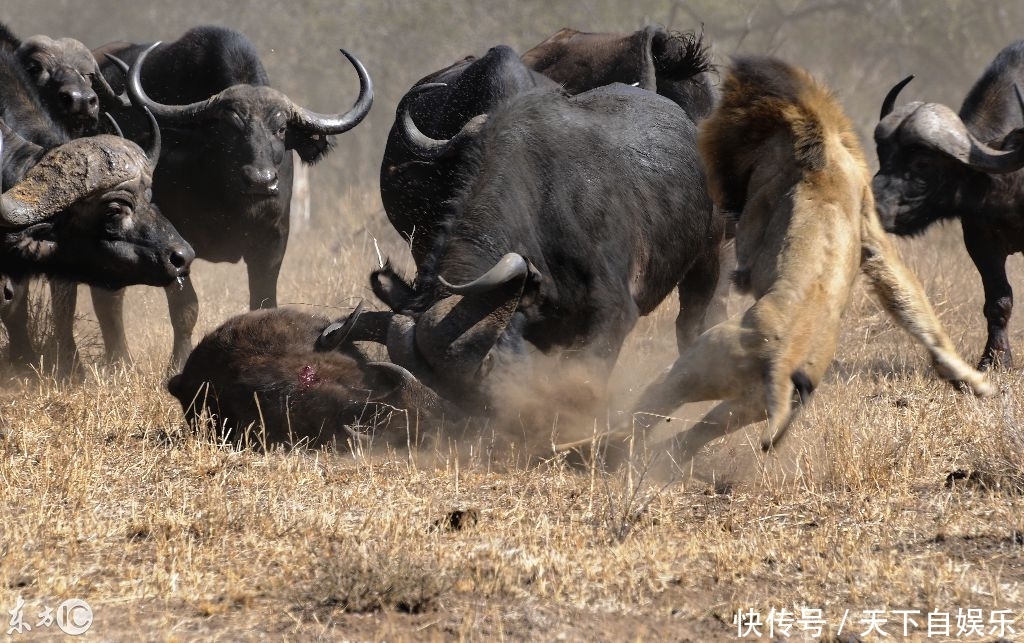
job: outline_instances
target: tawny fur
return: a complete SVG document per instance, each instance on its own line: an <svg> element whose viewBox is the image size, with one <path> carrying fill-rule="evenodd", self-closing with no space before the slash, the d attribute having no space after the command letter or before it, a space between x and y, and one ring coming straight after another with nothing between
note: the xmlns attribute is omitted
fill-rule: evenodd
<svg viewBox="0 0 1024 643"><path fill-rule="evenodd" d="M709 329L644 393L634 407L634 421L644 429L686 402L721 400L700 422L676 437L676 463L688 462L707 442L752 423L768 420L760 439L765 450L777 442L790 423L794 411L819 384L835 352L842 316L858 273L863 272L890 316L928 350L937 373L944 379L966 384L978 395L990 395L994 389L984 376L962 360L942 329L916 278L902 263L878 221L870 186L870 175L853 129L834 96L805 72L774 59L759 57L736 60L725 80L720 106L702 126L699 143L713 198L719 206L737 216L736 246L738 269L756 302L743 314Z"/></svg>

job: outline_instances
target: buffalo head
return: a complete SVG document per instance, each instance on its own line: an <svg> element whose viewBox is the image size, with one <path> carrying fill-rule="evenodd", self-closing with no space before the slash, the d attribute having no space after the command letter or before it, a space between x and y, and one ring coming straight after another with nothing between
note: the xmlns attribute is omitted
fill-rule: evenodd
<svg viewBox="0 0 1024 643"><path fill-rule="evenodd" d="M879 122L874 133L879 160L879 170L873 180L872 186L879 216L887 231L903 235L919 233L939 218L954 218L958 191L972 176L1013 172L1024 167L1024 145L1015 143L1020 137L1012 133L1000 141L987 143L977 139L953 110L941 104L916 101L895 107L898 92L914 77L910 76L894 86L884 99ZM1016 89L1018 98L1022 103L1020 89Z"/></svg>
<svg viewBox="0 0 1024 643"><path fill-rule="evenodd" d="M5 269L25 274L44 273L111 288L119 288L132 284L166 286L186 275L195 253L150 201L154 158L159 152L159 136L149 155L134 143L116 136L104 135L76 139L46 152L2 126L4 143L21 149L12 150L11 157L34 155L39 159L14 186L0 196L0 236Z"/></svg>
<svg viewBox="0 0 1024 643"><path fill-rule="evenodd" d="M496 46L480 57L470 56L420 79L401 100L385 148L380 177L381 198L389 220L402 236L409 239L413 258L419 266L442 229L446 217L443 206L458 193L468 159L461 155L460 141L467 139L462 130L479 128L481 116L490 112L522 93L541 87L556 88L556 84L542 75L527 68L514 50L506 46ZM424 154L416 140L410 143L405 121L414 119L428 138L442 140L456 137L453 144Z"/></svg>
<svg viewBox="0 0 1024 643"><path fill-rule="evenodd" d="M176 131L187 130L199 140L209 141L207 152L216 161L209 167L224 168L227 175L221 178L225 189L258 197L278 195L280 189L278 171L287 150L294 149L304 162L317 162L331 148L328 136L342 133L356 126L368 114L373 98L372 81L362 64L351 54L340 50L356 69L360 82L360 93L352 109L342 114L319 114L296 104L279 91L267 86L240 84L231 86L203 101L185 105L166 105L155 102L146 95L141 83L141 70L149 53L161 43L155 43L139 55L129 71L128 90L133 102L148 107L164 127ZM121 67L126 65L111 56Z"/></svg>
<svg viewBox="0 0 1024 643"><path fill-rule="evenodd" d="M99 98L97 91L117 102L121 102L107 83L90 51L80 41L70 38L53 39L43 35L36 35L23 41L15 53L24 68L39 89L40 95L54 117L64 125L70 134L77 135L95 131L99 115Z"/></svg>

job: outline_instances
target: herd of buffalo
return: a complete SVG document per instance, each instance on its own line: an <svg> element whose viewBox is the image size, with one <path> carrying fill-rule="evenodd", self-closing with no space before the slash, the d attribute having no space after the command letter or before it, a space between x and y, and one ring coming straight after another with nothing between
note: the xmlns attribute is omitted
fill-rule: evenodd
<svg viewBox="0 0 1024 643"><path fill-rule="evenodd" d="M680 307L675 327L679 358L640 394L623 421L599 437L612 465L632 438L689 401L721 401L669 443L680 461L690 460L709 440L761 421L763 448L774 445L820 383L832 359L852 284L863 273L892 319L927 348L937 375L978 396L994 392L983 370L1013 364L1006 330L1013 302L1004 261L1024 247L1024 40L1004 48L969 92L959 113L936 103L896 103L905 78L884 97L875 133L879 170L872 178L856 135L835 96L809 73L774 58L750 55L717 70L702 36L649 27L634 33L602 34L563 29L522 55L503 45L425 75L400 100L381 164L380 190L387 217L409 245L416 272L411 280L386 264L368 275L377 301L337 321L277 306L277 282L288 239L294 156L313 164L334 149L336 136L358 125L371 109L374 85L363 64L343 49L337 62L353 66L361 89L353 107L339 114L315 114L272 87L254 47L240 32L220 27L196 27L171 43L110 43L91 51L77 40L37 35L24 39L0 24L0 273L10 361L22 367L40 362L29 324L26 280L39 275L49 278L58 373L69 374L79 360L72 331L77 283L89 284L109 363L127 363L131 358L122 320L124 287L139 284L165 287L173 332L169 389L192 423L212 422L229 440L242 441L256 429L262 443L346 444L374 434L406 443L409 418L436 425L509 412L505 389L583 365L596 394L575 399L598 400L633 325L677 289ZM913 274L900 261L886 232L911 236L948 217L957 218L984 285L988 339L976 370L958 357ZM233 317L192 347L199 303L188 273L194 259L246 263L252 312ZM727 320L719 282L725 250L734 255L733 287L753 298L747 311ZM582 447L592 440L557 444L558 450ZM571 403L557 396L541 404Z"/></svg>

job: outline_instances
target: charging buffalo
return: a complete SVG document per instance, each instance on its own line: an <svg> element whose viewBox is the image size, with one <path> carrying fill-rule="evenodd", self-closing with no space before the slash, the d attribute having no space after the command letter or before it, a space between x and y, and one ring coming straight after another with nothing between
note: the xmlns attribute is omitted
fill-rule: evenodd
<svg viewBox="0 0 1024 643"><path fill-rule="evenodd" d="M395 312L386 333L389 355L443 395L485 402L488 388L479 381L490 371L507 372L533 350L548 352L564 350L577 357L597 359L599 379L606 376L636 318L650 312L677 286L682 306L676 325L678 345L684 348L699 334L718 276L718 251L724 223L713 214L696 149L696 125L676 104L654 93L618 84L571 97L550 85L518 93L488 113L475 116L449 140L436 140L421 132L408 112L399 115L407 147L426 160L458 154L466 159L464 182L456 198L438 206L444 217L430 248L423 253L414 287L387 268L372 275L374 290Z"/></svg>

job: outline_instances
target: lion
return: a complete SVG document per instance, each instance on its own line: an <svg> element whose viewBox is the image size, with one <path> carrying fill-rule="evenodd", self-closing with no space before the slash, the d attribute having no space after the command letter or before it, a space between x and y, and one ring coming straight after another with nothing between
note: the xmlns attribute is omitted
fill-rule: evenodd
<svg viewBox="0 0 1024 643"><path fill-rule="evenodd" d="M918 281L902 262L879 222L871 189L871 176L853 128L834 95L807 72L771 57L745 57L734 60L722 86L722 101L700 130L699 148L714 202L736 222L736 286L757 299L744 313L706 330L674 364L642 392L630 416L641 432L685 403L721 399L699 422L674 437L676 463L688 463L705 444L748 425L767 420L759 436L764 451L778 444L799 408L806 403L822 379L834 355L842 317L858 274L863 272L888 314L927 349L938 376L985 397L995 391L990 381L959 356L939 322ZM622 430L615 437L625 441L629 432Z"/></svg>

